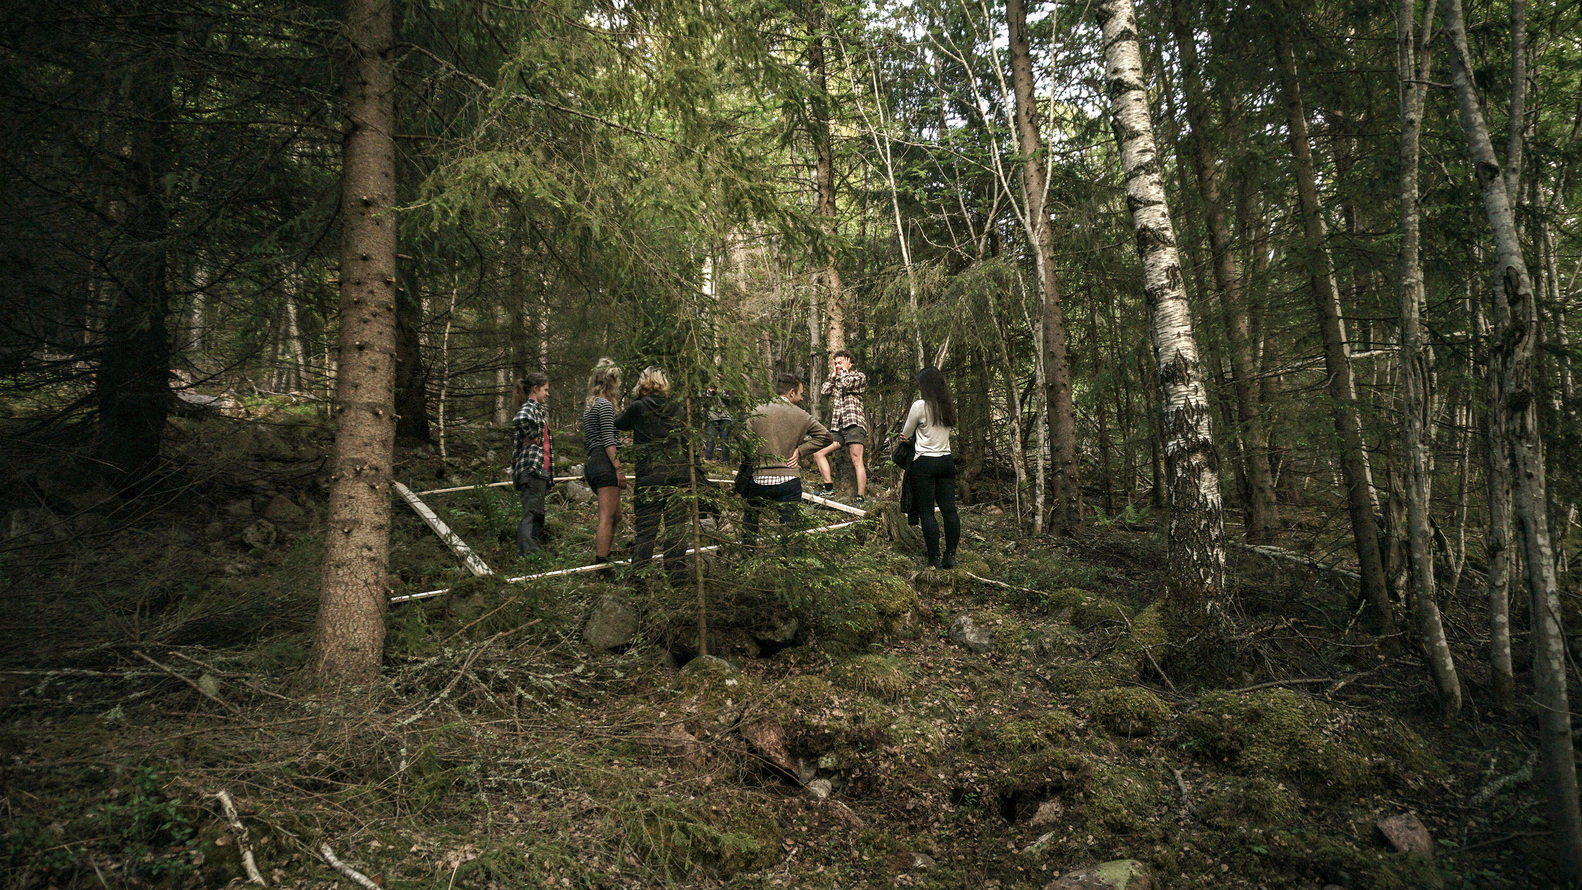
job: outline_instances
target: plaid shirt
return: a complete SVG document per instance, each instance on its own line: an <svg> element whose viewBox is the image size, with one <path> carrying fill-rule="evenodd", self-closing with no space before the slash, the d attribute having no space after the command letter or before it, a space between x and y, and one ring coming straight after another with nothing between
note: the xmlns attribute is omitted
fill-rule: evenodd
<svg viewBox="0 0 1582 890"><path fill-rule="evenodd" d="M866 375L861 371L850 370L832 374L821 387L821 394L832 397L830 431L837 432L851 426L860 426L866 431L868 427L860 398L866 387Z"/></svg>
<svg viewBox="0 0 1582 890"><path fill-rule="evenodd" d="M524 404L513 420L513 442L512 481L517 488L523 487L529 477L551 479L551 452L547 427L547 411L545 405L530 398Z"/></svg>

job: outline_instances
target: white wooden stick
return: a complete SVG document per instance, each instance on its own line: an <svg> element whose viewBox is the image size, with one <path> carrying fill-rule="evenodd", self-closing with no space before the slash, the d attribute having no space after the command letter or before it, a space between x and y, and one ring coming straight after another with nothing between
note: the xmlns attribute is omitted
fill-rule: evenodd
<svg viewBox="0 0 1582 890"><path fill-rule="evenodd" d="M326 843L321 845L320 851L328 864L343 875L367 890L383 890L380 886L366 876L347 865L336 857L329 845Z"/></svg>
<svg viewBox="0 0 1582 890"><path fill-rule="evenodd" d="M493 573L480 557L431 510L425 505L419 496L399 482L392 482L393 486L398 494L406 501L423 520L463 561L469 570L476 576L485 576Z"/></svg>
<svg viewBox="0 0 1582 890"><path fill-rule="evenodd" d="M237 836L237 842L242 855L242 863L251 883L268 886L257 867L248 840L248 831L240 819L233 801L227 791L222 789L215 795L221 804L223 812Z"/></svg>

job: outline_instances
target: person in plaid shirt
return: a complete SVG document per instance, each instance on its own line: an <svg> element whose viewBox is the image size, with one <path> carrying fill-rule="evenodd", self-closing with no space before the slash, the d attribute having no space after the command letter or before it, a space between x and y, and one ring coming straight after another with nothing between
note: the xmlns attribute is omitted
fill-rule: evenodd
<svg viewBox="0 0 1582 890"><path fill-rule="evenodd" d="M513 422L513 446L512 479L515 488L520 491L523 513L517 534L517 545L521 555L540 552L545 519L545 498L552 476L552 455L546 408L549 386L548 376L539 372L529 372L520 383L526 397Z"/></svg>
<svg viewBox="0 0 1582 890"><path fill-rule="evenodd" d="M868 428L861 400L866 387L866 374L854 369L854 358L850 352L841 349L832 356L831 374L821 387L821 394L831 397L832 417L829 427L835 442L812 455L823 480L820 496L832 497L834 493L833 478L827 455L844 445L850 453L856 480L856 492L855 505L861 506L865 495L867 477L864 456L868 435Z"/></svg>

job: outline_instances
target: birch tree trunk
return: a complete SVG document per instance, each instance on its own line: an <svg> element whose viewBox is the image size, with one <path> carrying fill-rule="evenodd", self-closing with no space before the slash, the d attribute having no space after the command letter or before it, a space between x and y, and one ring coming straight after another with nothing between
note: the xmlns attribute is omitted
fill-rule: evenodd
<svg viewBox="0 0 1582 890"><path fill-rule="evenodd" d="M1171 506L1168 546L1169 571L1166 587L1166 611L1179 627L1212 632L1222 619L1225 563L1223 516L1218 480L1217 459L1210 428L1211 409L1205 390L1152 127L1132 0L1101 0L1095 14L1103 33L1106 90L1111 100L1110 116L1125 175L1127 203L1132 211L1163 401L1164 446Z"/></svg>
<svg viewBox="0 0 1582 890"><path fill-rule="evenodd" d="M348 0L341 51L345 53L343 95L347 124L343 150L341 209L343 228L340 269L340 348L335 400L337 422L319 610L310 667L319 680L330 683L366 683L378 674L385 632L394 430L394 389L396 262L393 30L390 0Z"/></svg>
<svg viewBox="0 0 1582 890"><path fill-rule="evenodd" d="M1430 525L1431 479L1429 444L1432 399L1429 389L1433 356L1425 341L1421 319L1425 290L1419 252L1420 242L1419 173L1421 127L1430 65L1427 42L1438 0L1429 0L1418 38L1415 0L1399 0L1396 28L1398 89L1402 131L1400 149L1401 244L1398 256L1400 336L1407 562L1416 629L1425 646L1445 718L1457 716L1463 703L1459 679L1437 604L1434 570L1433 535Z"/></svg>
<svg viewBox="0 0 1582 890"><path fill-rule="evenodd" d="M1014 127L1022 163L1022 184L1026 214L1025 221L1034 251L1042 298L1042 320L1046 408L1051 435L1053 530L1068 531L1080 519L1080 484L1076 456L1076 428L1072 382L1062 295L1055 272L1054 245L1047 204L1047 179L1044 168L1045 154L1036 114L1035 82L1023 0L1006 0L1009 35L1009 55L1014 103Z"/></svg>
<svg viewBox="0 0 1582 890"><path fill-rule="evenodd" d="M1337 284L1326 244L1327 235L1319 200L1305 110L1296 71L1295 55L1278 25L1274 30L1280 77L1286 100L1288 135L1306 240L1309 284L1318 316L1335 429L1341 444L1341 466L1352 528L1357 550L1364 597L1373 608L1380 634L1393 635L1395 624L1380 548L1379 531L1373 510L1372 485Z"/></svg>
<svg viewBox="0 0 1582 890"><path fill-rule="evenodd" d="M1498 399L1492 410L1500 417L1513 475L1513 504L1533 622L1534 684L1539 716L1539 749L1561 881L1574 884L1582 881L1582 808L1579 803L1566 675L1566 655L1553 550L1548 527L1545 469L1534 382L1539 322L1537 303L1518 237L1508 181L1495 154L1474 83L1461 0L1448 0L1446 31L1451 40L1452 76L1462 125L1495 244L1496 264L1491 277L1495 315L1491 354L1498 355ZM1518 81L1512 88L1521 92L1525 85Z"/></svg>

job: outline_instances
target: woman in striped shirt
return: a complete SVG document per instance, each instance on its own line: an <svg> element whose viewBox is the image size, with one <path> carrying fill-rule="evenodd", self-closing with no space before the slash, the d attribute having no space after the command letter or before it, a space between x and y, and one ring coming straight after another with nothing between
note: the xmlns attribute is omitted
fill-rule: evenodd
<svg viewBox="0 0 1582 890"><path fill-rule="evenodd" d="M608 563L619 512L620 490L626 488L627 480L617 457L617 441L614 424L615 416L613 403L621 386L621 370L608 358L601 358L590 375L583 417L583 428L587 457L584 468L584 477L590 489L596 493L598 504L598 515L595 539L594 564Z"/></svg>

